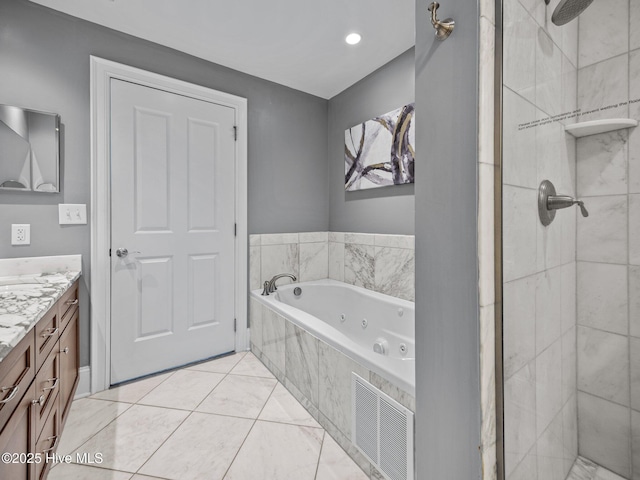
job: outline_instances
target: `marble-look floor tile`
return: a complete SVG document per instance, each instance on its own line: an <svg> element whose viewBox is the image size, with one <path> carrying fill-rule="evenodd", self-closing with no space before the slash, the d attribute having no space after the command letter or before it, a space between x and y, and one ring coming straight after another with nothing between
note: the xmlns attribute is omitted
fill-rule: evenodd
<svg viewBox="0 0 640 480"><path fill-rule="evenodd" d="M230 468L225 478L229 480L254 480L258 471L261 479L266 480L312 480L315 476L324 432L320 429L260 421L257 421L248 436Z"/></svg>
<svg viewBox="0 0 640 480"><path fill-rule="evenodd" d="M245 356L246 352L239 352L209 361L196 364L187 368L187 370L192 370L215 373L221 373L225 374L230 372L238 363Z"/></svg>
<svg viewBox="0 0 640 480"><path fill-rule="evenodd" d="M65 455L69 454L80 446L105 427L112 421L127 410L131 405L127 403L114 402L94 399L90 398L85 398L74 401L69 412L64 431L57 452L61 455Z"/></svg>
<svg viewBox="0 0 640 480"><path fill-rule="evenodd" d="M113 388L94 394L91 398L129 403L136 403L142 398L176 372L168 372L168 373L157 375L147 378L141 380L137 380L119 387Z"/></svg>
<svg viewBox="0 0 640 480"><path fill-rule="evenodd" d="M157 406L169 408L192 410L219 384L224 377L224 374L198 371L194 370L179 370L177 372L139 401L140 404Z"/></svg>
<svg viewBox="0 0 640 480"><path fill-rule="evenodd" d="M329 250L329 278L340 281L344 281L345 243L330 242L328 246Z"/></svg>
<svg viewBox="0 0 640 480"><path fill-rule="evenodd" d="M316 476L316 480L367 480L368 476L365 474L330 436L325 434Z"/></svg>
<svg viewBox="0 0 640 480"><path fill-rule="evenodd" d="M626 480L626 479L602 467L599 467L596 472L596 474L594 478L594 480Z"/></svg>
<svg viewBox="0 0 640 480"><path fill-rule="evenodd" d="M578 324L625 335L628 331L627 292L627 267L623 265L615 265L585 262L578 262L577 277L577 320Z"/></svg>
<svg viewBox="0 0 640 480"><path fill-rule="evenodd" d="M125 472L92 467L84 465L61 463L50 470L47 479L52 480L128 480L132 479L132 474Z"/></svg>
<svg viewBox="0 0 640 480"><path fill-rule="evenodd" d="M248 352L242 360L234 367L230 373L236 375L251 376L267 378L274 378L273 374L267 369L253 353Z"/></svg>
<svg viewBox="0 0 640 480"><path fill-rule="evenodd" d="M368 381L369 371L341 353L321 341L320 345L319 368L319 410L325 415L348 437L350 437L351 427L351 407L352 371Z"/></svg>
<svg viewBox="0 0 640 480"><path fill-rule="evenodd" d="M304 407L302 406L282 384L278 383L259 416L260 420L291 424L310 427L321 428L320 426Z"/></svg>
<svg viewBox="0 0 640 480"><path fill-rule="evenodd" d="M312 404L318 405L318 378L319 340L290 322L286 321L286 339L285 343L286 351L286 376Z"/></svg>
<svg viewBox="0 0 640 480"><path fill-rule="evenodd" d="M580 454L594 462L620 475L629 477L631 470L631 462L629 448L631 437L631 427L629 423L629 408L618 405L582 392L578 392L578 416L579 448Z"/></svg>
<svg viewBox="0 0 640 480"><path fill-rule="evenodd" d="M186 411L139 405L134 405L78 449L77 452L102 452L104 461L99 467L135 473L184 420L190 413Z"/></svg>
<svg viewBox="0 0 640 480"><path fill-rule="evenodd" d="M278 380L234 375L229 375L197 406L196 411L221 415L227 415L253 419L257 418L272 392Z"/></svg>
<svg viewBox="0 0 640 480"><path fill-rule="evenodd" d="M589 196L627 194L627 177L628 133L625 129L614 132L583 137L577 140L577 191L579 197Z"/></svg>
<svg viewBox="0 0 640 480"><path fill-rule="evenodd" d="M153 455L138 472L144 474L176 480L205 478L211 480L222 479L253 425L253 421L247 419L213 415L202 413L192 413Z"/></svg>
<svg viewBox="0 0 640 480"><path fill-rule="evenodd" d="M328 278L328 267L329 261L328 242L321 243L300 243L299 274L300 274L299 281L304 282Z"/></svg>
<svg viewBox="0 0 640 480"><path fill-rule="evenodd" d="M345 264L344 281L347 283L373 290L375 287L375 276L374 263L375 247L372 245L367 245L347 243L345 246Z"/></svg>
<svg viewBox="0 0 640 480"><path fill-rule="evenodd" d="M628 337L579 326L577 340L578 374L578 390L618 403L629 407L630 386L629 381L629 358Z"/></svg>
<svg viewBox="0 0 640 480"><path fill-rule="evenodd" d="M623 264L627 264L627 238L628 208L626 194L617 196L609 196L589 197L585 199L585 205L590 215L586 218L579 216L577 230L577 260L587 261Z"/></svg>
<svg viewBox="0 0 640 480"><path fill-rule="evenodd" d="M571 470L567 480L592 480L598 468L596 464L582 457L578 457L575 462Z"/></svg>
<svg viewBox="0 0 640 480"><path fill-rule="evenodd" d="M415 296L415 267L414 250L388 247L375 247L374 254L374 280L375 290L382 293L414 302Z"/></svg>

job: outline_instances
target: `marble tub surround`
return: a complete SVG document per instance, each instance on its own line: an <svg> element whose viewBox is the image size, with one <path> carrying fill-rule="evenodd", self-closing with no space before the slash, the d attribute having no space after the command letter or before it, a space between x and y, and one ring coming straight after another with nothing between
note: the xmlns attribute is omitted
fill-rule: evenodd
<svg viewBox="0 0 640 480"><path fill-rule="evenodd" d="M342 232L302 232L294 233L250 235L250 289L254 290L262 287L264 281L279 273L292 273L298 277L299 281L308 281L329 278L341 281L414 302L415 296L414 235L369 234ZM289 279L283 279L279 282L288 283Z"/></svg>
<svg viewBox="0 0 640 480"><path fill-rule="evenodd" d="M0 278L0 361L2 361L15 345L17 345L37 322L80 276L80 270L63 272L15 275Z"/></svg>
<svg viewBox="0 0 640 480"><path fill-rule="evenodd" d="M251 350L263 363L267 368L294 396L327 432L372 479L381 478L374 467L370 464L351 442L351 371L356 373L409 409L415 412L415 401L414 397L327 344L321 341L252 297L250 307L252 327ZM254 335L253 329L260 330L260 334Z"/></svg>

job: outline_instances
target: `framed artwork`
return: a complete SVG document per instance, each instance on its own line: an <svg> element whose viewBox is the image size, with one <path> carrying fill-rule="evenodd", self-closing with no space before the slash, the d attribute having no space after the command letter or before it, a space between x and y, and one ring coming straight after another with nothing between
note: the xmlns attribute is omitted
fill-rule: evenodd
<svg viewBox="0 0 640 480"><path fill-rule="evenodd" d="M414 183L415 133L414 125L415 121L414 108L416 104L412 103L345 130L345 190L352 191L404 184Z"/></svg>

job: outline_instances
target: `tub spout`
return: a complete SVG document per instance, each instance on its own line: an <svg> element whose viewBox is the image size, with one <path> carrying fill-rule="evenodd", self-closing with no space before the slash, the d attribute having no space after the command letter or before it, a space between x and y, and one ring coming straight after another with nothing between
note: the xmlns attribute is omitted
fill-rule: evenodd
<svg viewBox="0 0 640 480"><path fill-rule="evenodd" d="M267 291L267 295L271 293L273 293L277 290L276 281L281 278L286 277L292 279L294 282L297 281L297 277L295 275L286 273L284 274L280 274L276 275L270 280L266 282L265 283L265 287Z"/></svg>

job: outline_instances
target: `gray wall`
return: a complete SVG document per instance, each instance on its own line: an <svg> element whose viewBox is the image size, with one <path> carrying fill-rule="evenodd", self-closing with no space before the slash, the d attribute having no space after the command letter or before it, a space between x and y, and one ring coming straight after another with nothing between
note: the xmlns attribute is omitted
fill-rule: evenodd
<svg viewBox="0 0 640 480"><path fill-rule="evenodd" d="M331 231L400 234L414 234L414 185L404 185L353 192L344 192L344 131L355 125L414 101L415 97L414 49L412 48L341 93L329 100L328 152L329 156L329 227ZM416 166L416 176L425 175L424 170ZM417 108L417 122L421 122L422 114Z"/></svg>
<svg viewBox="0 0 640 480"><path fill-rule="evenodd" d="M481 479L480 444L480 421L477 232L477 152L478 4L467 0L451 0L443 4L438 12L440 17L452 17L456 23L455 30L448 40L438 42L427 16L428 0L416 0L416 109L420 114L416 132L417 161L424 173L416 176L415 190L416 210L416 341L417 349L416 372L416 458L418 479Z"/></svg>
<svg viewBox="0 0 640 480"><path fill-rule="evenodd" d="M57 203L90 203L89 56L94 55L248 98L249 154L249 233L320 231L328 229L327 173L327 100L322 99L216 65L176 51L86 22L22 0L0 1L0 66L0 103L59 113L63 124L62 194L23 194L0 192L0 258L81 253L84 257L82 286L81 365L89 362L88 294L90 239L90 226L60 226L57 222ZM10 223L30 223L31 229L31 246L15 247L10 246Z"/></svg>

